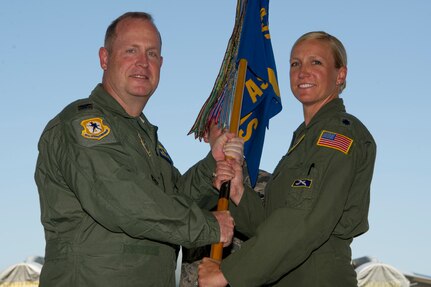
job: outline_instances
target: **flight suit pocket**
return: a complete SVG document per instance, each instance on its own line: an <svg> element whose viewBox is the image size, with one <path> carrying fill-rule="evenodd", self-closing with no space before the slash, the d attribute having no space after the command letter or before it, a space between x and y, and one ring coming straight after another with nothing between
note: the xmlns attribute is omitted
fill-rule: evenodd
<svg viewBox="0 0 431 287"><path fill-rule="evenodd" d="M290 176L288 176L287 187L287 191L285 195L285 202L286 206L293 208L307 210L311 209L316 198L318 189L317 186L318 171L314 162L310 164L306 164L299 168L294 169L290 170Z"/></svg>

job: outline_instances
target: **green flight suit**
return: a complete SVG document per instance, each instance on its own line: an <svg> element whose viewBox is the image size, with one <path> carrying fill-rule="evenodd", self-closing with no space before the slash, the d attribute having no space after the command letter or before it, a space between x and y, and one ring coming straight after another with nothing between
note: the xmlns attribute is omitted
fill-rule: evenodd
<svg viewBox="0 0 431 287"><path fill-rule="evenodd" d="M367 129L358 119L346 113L342 99L335 99L327 104L313 117L307 127L304 123L295 131L290 149L280 161L266 187L264 207L256 193L246 190L240 203L236 208L232 203L230 210L236 221L236 227L246 234L253 237L243 244L240 250L223 260L221 269L231 286L250 286L329 287L357 287L355 271L351 265L351 252L350 245L354 237L368 231L368 215L371 183L376 153L376 144Z"/></svg>
<svg viewBox="0 0 431 287"><path fill-rule="evenodd" d="M212 185L212 174L215 168L215 161L210 153L182 176L174 166L167 152L157 138L157 127L150 124L143 114L138 117L129 116L112 96L99 84L88 99L79 100L69 105L46 126L39 143L39 154L35 175L41 206L41 220L45 231L46 247L45 260L40 279L40 286L73 286L77 287L114 286L175 286L175 273L178 245L193 247L219 242L220 231L217 221L211 213L200 208L210 208L216 204L218 196Z"/></svg>

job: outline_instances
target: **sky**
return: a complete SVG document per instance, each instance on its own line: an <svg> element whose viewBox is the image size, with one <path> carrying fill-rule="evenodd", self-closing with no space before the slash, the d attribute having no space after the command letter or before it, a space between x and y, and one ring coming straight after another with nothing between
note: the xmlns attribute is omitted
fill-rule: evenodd
<svg viewBox="0 0 431 287"><path fill-rule="evenodd" d="M152 14L163 38L163 64L159 87L143 111L150 121L159 127L159 138L168 151L178 169L183 173L208 152L208 145L195 139L193 135L187 135L202 105L209 95L219 70L234 23L236 0L201 1L195 0L170 1L166 0L90 0L61 1L53 0L15 0L0 2L0 93L2 104L0 116L0 220L2 229L0 239L0 272L9 266L23 261L29 256L43 256L45 243L40 217L39 200L34 178L38 139L47 122L72 101L87 97L101 79L102 71L99 65L98 50L102 46L106 29L112 20L126 11L145 11ZM371 256L404 272L431 275L431 227L431 190L426 180L430 175L431 153L429 147L431 140L431 128L427 119L430 107L431 57L430 16L431 0L360 1L328 0L305 0L301 1L271 0L269 6L269 26L276 63L283 110L271 120L267 133L260 168L271 172L286 152L293 132L303 120L301 104L294 99L289 86L289 55L292 44L303 33L315 30L323 30L337 36L344 44L348 54L348 66L347 87L341 95L349 112L359 118L368 128L375 138L378 148L375 171L371 188L370 231L355 239L352 245L353 258Z"/></svg>

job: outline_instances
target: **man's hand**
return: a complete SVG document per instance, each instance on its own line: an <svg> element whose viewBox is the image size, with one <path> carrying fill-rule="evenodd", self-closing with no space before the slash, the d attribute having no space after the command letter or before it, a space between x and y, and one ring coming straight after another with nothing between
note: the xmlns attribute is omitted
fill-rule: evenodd
<svg viewBox="0 0 431 287"><path fill-rule="evenodd" d="M198 268L198 280L199 286L204 287L222 287L227 286L228 282L224 276L220 269L220 262L210 258L204 257Z"/></svg>
<svg viewBox="0 0 431 287"><path fill-rule="evenodd" d="M224 153L226 157L227 158L236 160L242 167L244 160L244 141L241 137L235 136L227 141L223 148Z"/></svg>
<svg viewBox="0 0 431 287"><path fill-rule="evenodd" d="M213 211L212 213L218 221L220 229L220 240L219 242L223 243L223 247L229 246L231 244L233 236L234 230L234 224L235 226L234 220L231 215L229 211Z"/></svg>
<svg viewBox="0 0 431 287"><path fill-rule="evenodd" d="M218 137L215 141L211 146L211 151L213 156L216 161L224 160L227 157L232 158L236 160L241 164L243 163L243 155L244 143L243 139L236 136L232 133L224 133Z"/></svg>

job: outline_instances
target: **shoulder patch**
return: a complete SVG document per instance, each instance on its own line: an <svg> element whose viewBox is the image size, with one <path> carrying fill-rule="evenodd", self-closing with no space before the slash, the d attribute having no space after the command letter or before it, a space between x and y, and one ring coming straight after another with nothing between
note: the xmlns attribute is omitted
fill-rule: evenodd
<svg viewBox="0 0 431 287"><path fill-rule="evenodd" d="M323 130L317 141L317 145L319 146L326 147L338 150L346 154L348 153L353 142L353 139L350 138L341 134L325 130Z"/></svg>
<svg viewBox="0 0 431 287"><path fill-rule="evenodd" d="M102 144L116 143L117 141L115 134L106 118L101 115L94 115L90 115L82 116L73 120L71 128L74 129L69 132L73 133L73 136L79 145L86 147L91 147Z"/></svg>
<svg viewBox="0 0 431 287"><path fill-rule="evenodd" d="M94 117L96 118L90 118L82 120L80 124L83 128L82 132L81 130L81 135L85 138L95 140L99 140L105 137L109 134L111 130L108 126L103 123L103 119L98 117Z"/></svg>
<svg viewBox="0 0 431 287"><path fill-rule="evenodd" d="M312 180L308 179L296 179L292 184L291 186L296 188L300 187L311 188Z"/></svg>
<svg viewBox="0 0 431 287"><path fill-rule="evenodd" d="M158 143L157 150L158 150L158 154L166 160L167 160L172 166L173 162L167 151L161 143Z"/></svg>

